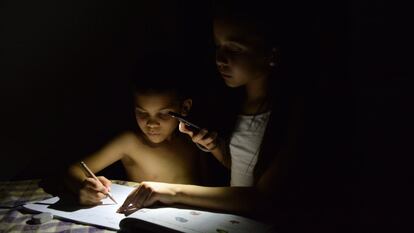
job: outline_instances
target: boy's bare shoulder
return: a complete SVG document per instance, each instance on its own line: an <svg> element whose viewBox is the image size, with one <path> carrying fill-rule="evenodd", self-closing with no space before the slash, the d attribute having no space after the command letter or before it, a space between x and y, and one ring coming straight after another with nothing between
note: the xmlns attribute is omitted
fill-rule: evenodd
<svg viewBox="0 0 414 233"><path fill-rule="evenodd" d="M142 136L132 131L126 131L122 133L117 137L117 141L119 141L119 144L130 147L130 146L134 146L142 144Z"/></svg>

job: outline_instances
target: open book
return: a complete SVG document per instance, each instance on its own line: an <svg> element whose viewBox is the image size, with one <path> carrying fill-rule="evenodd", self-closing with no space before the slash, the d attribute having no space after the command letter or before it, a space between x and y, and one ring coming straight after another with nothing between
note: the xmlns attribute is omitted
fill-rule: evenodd
<svg viewBox="0 0 414 233"><path fill-rule="evenodd" d="M116 213L116 211L124 201L134 187L112 184L111 188L111 192L119 204L115 204L108 198L104 200L102 205L92 207L78 206L74 201L67 198L54 197L49 199L24 205L25 208L36 212L49 212L53 214L55 218L69 219L76 222L105 227L109 229L134 232L138 229L144 229L156 232L176 232L205 233L212 232L216 233L235 232L272 232L271 226L259 222L251 219L240 216L192 209L164 207L156 208L144 208L137 211L127 217L123 214Z"/></svg>

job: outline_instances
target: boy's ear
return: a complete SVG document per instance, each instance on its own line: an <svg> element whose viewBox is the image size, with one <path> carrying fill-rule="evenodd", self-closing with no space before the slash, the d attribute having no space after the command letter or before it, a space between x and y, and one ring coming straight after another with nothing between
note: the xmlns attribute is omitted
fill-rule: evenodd
<svg viewBox="0 0 414 233"><path fill-rule="evenodd" d="M182 102L181 109L181 115L186 116L187 116L192 106L192 99L186 99Z"/></svg>

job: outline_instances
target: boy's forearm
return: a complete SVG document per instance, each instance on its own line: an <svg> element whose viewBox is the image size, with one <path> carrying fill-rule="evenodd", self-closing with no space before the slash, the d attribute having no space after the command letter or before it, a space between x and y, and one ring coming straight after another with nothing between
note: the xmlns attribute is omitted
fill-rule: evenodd
<svg viewBox="0 0 414 233"><path fill-rule="evenodd" d="M80 168L80 167L73 165L68 168L67 174L64 180L66 188L73 193L77 194L85 178L85 176Z"/></svg>

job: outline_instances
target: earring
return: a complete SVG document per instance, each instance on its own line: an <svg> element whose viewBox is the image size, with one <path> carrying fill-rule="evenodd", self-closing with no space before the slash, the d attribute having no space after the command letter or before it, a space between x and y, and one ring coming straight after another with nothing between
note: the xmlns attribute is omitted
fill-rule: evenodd
<svg viewBox="0 0 414 233"><path fill-rule="evenodd" d="M272 49L272 53L271 58L273 60L277 57L276 56L277 49L273 47ZM270 61L269 64L271 67L275 67L276 66L276 62L275 61Z"/></svg>

